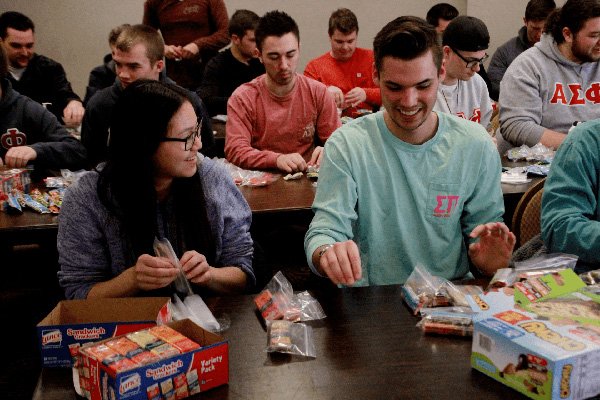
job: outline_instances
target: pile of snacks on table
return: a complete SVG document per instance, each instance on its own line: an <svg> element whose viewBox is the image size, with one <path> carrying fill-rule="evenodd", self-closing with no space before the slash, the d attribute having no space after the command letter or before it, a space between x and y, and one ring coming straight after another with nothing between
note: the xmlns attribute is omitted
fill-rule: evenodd
<svg viewBox="0 0 600 400"><path fill-rule="evenodd" d="M499 269L484 292L462 288L442 278L432 276L425 268L417 267L404 286L402 294L409 307L424 318L416 325L425 333L464 336L473 336L471 364L473 368L534 399L582 399L600 394L600 269L578 275L573 271L578 257L565 254L548 254L519 263L513 268Z"/></svg>
<svg viewBox="0 0 600 400"><path fill-rule="evenodd" d="M60 177L49 177L44 179L46 190L35 189L31 189L30 168L12 169L7 169L0 167L0 210L9 213L22 213L24 208L29 208L35 211L43 214L48 213L59 214L65 190L83 171L73 172L69 170L63 169Z"/></svg>
<svg viewBox="0 0 600 400"><path fill-rule="evenodd" d="M248 170L241 168L229 162L226 159L214 157L215 161L222 164L227 170L237 186L242 186L259 187L268 185L278 179L280 175L264 171Z"/></svg>

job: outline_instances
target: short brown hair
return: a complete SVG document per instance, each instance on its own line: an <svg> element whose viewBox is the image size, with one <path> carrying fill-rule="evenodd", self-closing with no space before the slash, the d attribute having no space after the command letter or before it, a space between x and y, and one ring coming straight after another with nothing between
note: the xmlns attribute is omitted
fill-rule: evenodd
<svg viewBox="0 0 600 400"><path fill-rule="evenodd" d="M376 36L373 43L374 56L376 69L380 73L383 62L383 58L387 56L404 60L413 60L431 51L434 63L439 72L442 65L443 56L441 48L437 40L437 34L434 27L421 18L412 16L403 16L395 19L382 28L382 29Z"/></svg>
<svg viewBox="0 0 600 400"><path fill-rule="evenodd" d="M119 36L115 45L118 50L126 52L130 51L136 44L143 44L146 48L146 55L152 64L163 59L164 51L164 42L159 32L155 29L149 26L140 24L139 24L124 28Z"/></svg>
<svg viewBox="0 0 600 400"><path fill-rule="evenodd" d="M332 36L336 29L337 30L346 35L351 33L355 31L358 33L359 28L357 18L355 14L350 10L346 8L341 8L334 11L331 15L329 19L329 23L328 32L329 36Z"/></svg>
<svg viewBox="0 0 600 400"><path fill-rule="evenodd" d="M109 44L111 47L115 45L118 38L122 31L127 28L129 28L132 26L129 24L123 24L113 28L109 33L108 40Z"/></svg>

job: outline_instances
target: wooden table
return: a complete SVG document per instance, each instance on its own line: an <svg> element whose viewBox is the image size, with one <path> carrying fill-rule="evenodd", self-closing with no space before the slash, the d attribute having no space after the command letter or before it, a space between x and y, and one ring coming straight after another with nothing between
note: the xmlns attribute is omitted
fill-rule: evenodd
<svg viewBox="0 0 600 400"><path fill-rule="evenodd" d="M231 321L231 327L222 335L230 341L230 384L206 392L195 397L205 399L481 399L524 398L517 392L470 368L471 339L435 336L423 336L415 326L418 319L411 314L400 298L400 286L388 286L339 289L327 285L314 292L327 314L327 319L312 323L317 354L316 360L265 354L266 332L250 296L241 296L211 299L207 301L216 316L227 314ZM71 370L43 369L34 399L76 399L71 382Z"/></svg>
<svg viewBox="0 0 600 400"><path fill-rule="evenodd" d="M286 181L281 177L274 182L264 187L252 187L244 186L239 188L250 206L253 214L286 212L304 210L310 210L316 193L317 184L317 180L312 180L303 176L301 179Z"/></svg>

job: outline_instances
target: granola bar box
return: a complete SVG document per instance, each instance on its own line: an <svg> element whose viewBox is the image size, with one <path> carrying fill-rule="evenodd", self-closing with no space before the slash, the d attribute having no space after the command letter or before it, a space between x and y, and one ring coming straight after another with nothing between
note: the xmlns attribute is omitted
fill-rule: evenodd
<svg viewBox="0 0 600 400"><path fill-rule="evenodd" d="M533 399L584 399L600 394L600 330L597 324L588 322L600 319L600 306L592 293L584 288L574 293L537 303L536 308L529 306L527 310L516 304L512 289L504 289L474 297L473 308L480 312L474 316L474 329L471 362L473 368L520 392Z"/></svg>

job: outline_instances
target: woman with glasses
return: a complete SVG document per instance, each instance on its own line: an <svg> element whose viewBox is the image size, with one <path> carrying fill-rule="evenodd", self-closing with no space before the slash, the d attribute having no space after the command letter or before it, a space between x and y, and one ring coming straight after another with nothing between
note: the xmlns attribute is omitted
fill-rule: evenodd
<svg viewBox="0 0 600 400"><path fill-rule="evenodd" d="M193 290L199 293L231 293L244 291L254 285L255 279L252 267L253 244L250 235L251 212L246 202L225 170L211 160L201 156L200 125L187 92L178 86L140 79L124 90L113 112L108 160L96 170L85 174L67 190L59 218L58 245L60 270L59 281L68 298L111 297L170 294L178 269L167 259L154 256L153 243L156 238L169 240Z"/></svg>

